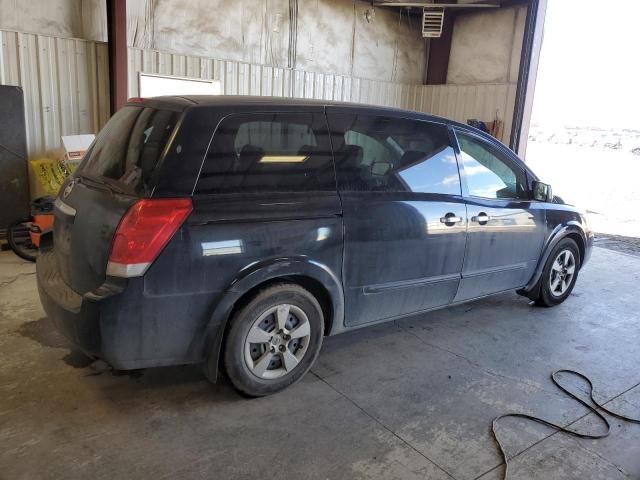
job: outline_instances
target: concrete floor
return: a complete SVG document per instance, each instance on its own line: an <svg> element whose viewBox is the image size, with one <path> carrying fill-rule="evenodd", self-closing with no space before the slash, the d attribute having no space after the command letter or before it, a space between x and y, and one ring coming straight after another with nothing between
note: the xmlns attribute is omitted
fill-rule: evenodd
<svg viewBox="0 0 640 480"><path fill-rule="evenodd" d="M640 418L640 258L597 248L569 301L553 309L532 308L524 298L509 294L327 339L314 370L292 389L268 398L247 401L225 384L210 386L195 367L167 368L117 374L71 350L66 341L51 329L38 302L32 266L5 252L0 255L0 479L237 478L355 479L362 478L409 479L499 479L504 469L489 430L493 417L506 412L527 412L580 429L600 429L586 409L559 393L548 379L552 369L574 368L593 378L597 397L610 408ZM534 479L640 478L640 426L613 419L611 436L601 441L579 440L528 422L506 419L498 428L511 456L510 478ZM566 378L567 384L584 389L575 378Z"/></svg>

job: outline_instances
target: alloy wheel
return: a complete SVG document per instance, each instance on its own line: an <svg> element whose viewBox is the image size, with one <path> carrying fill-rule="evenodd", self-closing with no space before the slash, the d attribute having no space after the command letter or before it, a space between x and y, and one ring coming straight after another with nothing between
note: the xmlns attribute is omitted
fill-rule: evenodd
<svg viewBox="0 0 640 480"><path fill-rule="evenodd" d="M245 339L244 352L245 363L251 373L260 379L275 379L286 375L296 368L306 353L309 345L311 330L309 320L304 311L295 305L285 304L280 304L269 309L260 315L252 324Z"/></svg>
<svg viewBox="0 0 640 480"><path fill-rule="evenodd" d="M562 250L556 257L552 265L549 278L550 293L554 296L559 297L565 294L571 285L574 275L575 275L576 263L574 255L569 249L565 250Z"/></svg>

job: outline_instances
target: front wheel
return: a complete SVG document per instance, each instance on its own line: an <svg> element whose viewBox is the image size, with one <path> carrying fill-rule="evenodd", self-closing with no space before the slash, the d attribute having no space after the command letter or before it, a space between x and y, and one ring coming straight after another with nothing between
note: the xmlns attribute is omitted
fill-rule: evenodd
<svg viewBox="0 0 640 480"><path fill-rule="evenodd" d="M551 307L562 303L571 293L575 285L580 267L580 255L579 250L575 242L569 238L565 238L559 242L549 257L540 280L541 284L539 297L535 301L538 306Z"/></svg>
<svg viewBox="0 0 640 480"><path fill-rule="evenodd" d="M235 388L247 395L256 397L271 394L281 390L298 381L309 369L319 353L324 333L324 320L322 310L317 300L310 292L298 285L292 284L279 284L267 288L259 293L233 316L226 339L224 351L225 368L228 376Z"/></svg>

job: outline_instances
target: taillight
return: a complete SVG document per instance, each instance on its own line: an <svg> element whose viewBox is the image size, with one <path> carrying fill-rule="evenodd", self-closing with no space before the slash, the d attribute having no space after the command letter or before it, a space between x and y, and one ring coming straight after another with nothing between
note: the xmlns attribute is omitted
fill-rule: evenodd
<svg viewBox="0 0 640 480"><path fill-rule="evenodd" d="M107 269L107 275L122 277L134 277L143 275L191 212L193 208L191 198L176 198L174 199L141 199L131 206L118 225L112 244Z"/></svg>

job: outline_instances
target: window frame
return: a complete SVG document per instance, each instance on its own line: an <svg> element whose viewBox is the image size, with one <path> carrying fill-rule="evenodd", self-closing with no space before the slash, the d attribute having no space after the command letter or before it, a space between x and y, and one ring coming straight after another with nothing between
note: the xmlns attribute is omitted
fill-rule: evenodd
<svg viewBox="0 0 640 480"><path fill-rule="evenodd" d="M449 127L451 137L455 140L455 144L454 148L456 155L461 182L463 198L477 199L485 201L502 202L531 202L531 181L530 176L526 168L521 165L512 158L513 153L511 151L505 152L502 144L496 145L497 140L485 138L482 134L470 129L451 125ZM524 182L525 192L524 190L525 198L513 197L494 198L488 197L484 197L470 194L466 175L463 162L461 156L462 152L458 136L458 131L470 137L484 147L491 153L517 174L519 173Z"/></svg>
<svg viewBox="0 0 640 480"><path fill-rule="evenodd" d="M237 111L224 111L216 120L215 126L210 136L193 185L191 196L204 198L209 197L234 198L239 197L247 197L247 198L267 196L289 196L302 194L307 192L287 191L259 191L237 192L199 192L198 187L205 164L214 146L215 137L221 127L229 118L246 116L246 117L266 115L309 115L313 116L317 115L322 116L323 121L322 125L327 138L327 145L330 151L331 163L333 174L333 182L334 188L327 190L313 190L314 195L336 195L338 192L338 186L334 152L331 140L331 134L324 109L319 111L315 108L299 108L269 109L257 108L252 106L251 108L242 108ZM314 131L314 135L318 132Z"/></svg>
<svg viewBox="0 0 640 480"><path fill-rule="evenodd" d="M334 167L338 192L341 194L356 195L376 195L380 196L399 195L411 195L420 198L453 198L462 199L465 195L465 185L460 167L457 138L455 136L449 123L440 120L436 118L421 118L399 112L388 112L383 110L371 109L362 110L355 108L336 109L332 108L331 112L325 112L325 116L329 130L333 153L334 161ZM334 133L331 126L330 115L354 115L358 116L363 115L378 117L384 117L402 120L418 122L421 124L435 126L446 130L448 141L448 146L453 149L456 161L456 165L460 190L460 194L453 194L430 192L399 191L353 190L344 190L341 186L336 160L337 151L334 142Z"/></svg>

